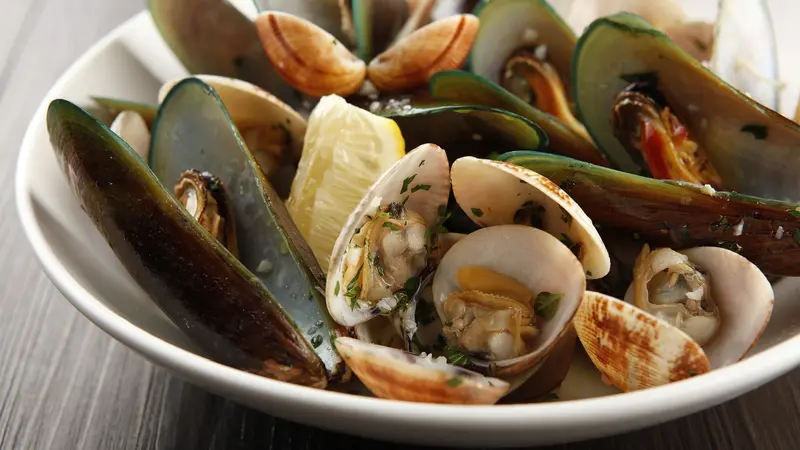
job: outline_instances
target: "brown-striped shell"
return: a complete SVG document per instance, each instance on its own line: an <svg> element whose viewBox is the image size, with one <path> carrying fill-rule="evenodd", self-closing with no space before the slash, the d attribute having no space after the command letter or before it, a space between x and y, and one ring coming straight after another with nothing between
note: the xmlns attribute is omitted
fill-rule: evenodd
<svg viewBox="0 0 800 450"><path fill-rule="evenodd" d="M597 292L586 291L573 321L579 339L596 368L600 371L606 381L627 392L659 386L709 372L711 365L703 349L685 333L663 321L623 301Z"/></svg>

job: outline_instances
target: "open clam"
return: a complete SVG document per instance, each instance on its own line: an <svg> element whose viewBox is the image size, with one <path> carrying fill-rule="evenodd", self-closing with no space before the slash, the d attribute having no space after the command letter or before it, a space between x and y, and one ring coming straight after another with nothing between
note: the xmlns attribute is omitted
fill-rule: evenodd
<svg viewBox="0 0 800 450"><path fill-rule="evenodd" d="M667 247L678 250L701 246L716 246L736 251L769 275L800 276L800 268L796 263L800 250L800 212L798 204L719 191L690 183L668 180L657 180L597 166L555 155L533 152L511 152L498 157L503 161L530 169L546 177L557 184L577 202L596 226L612 228L627 233L635 239L649 242L652 246Z"/></svg>
<svg viewBox="0 0 800 450"><path fill-rule="evenodd" d="M433 281L433 300L443 327L442 331L448 347L462 356L464 365L504 379L513 379L512 384L518 385L532 375L567 331L584 291L586 283L582 267L572 252L557 239L543 231L528 226L516 225L499 225L475 231L454 244L441 260Z"/></svg>
<svg viewBox="0 0 800 450"><path fill-rule="evenodd" d="M573 91L579 116L598 145L617 168L628 172L649 174L657 178L677 179L767 198L800 200L800 187L793 162L800 147L800 127L792 121L754 101L728 84L683 51L670 39L637 16L622 13L596 20L580 38L574 61Z"/></svg>
<svg viewBox="0 0 800 450"><path fill-rule="evenodd" d="M699 374L737 362L756 344L771 317L774 295L772 287L762 272L743 257L729 250L715 247L697 247L678 252L668 248L650 249L646 244L637 260L633 281L623 302L597 293L588 293L575 320L576 330L591 359L609 381L624 390L633 390L655 386Z"/></svg>
<svg viewBox="0 0 800 450"><path fill-rule="evenodd" d="M571 197L550 180L531 170L504 162L467 157L462 157L453 162L451 173L454 196L459 205L475 223L485 227L507 224L529 225L544 230L557 238L575 253L583 266L586 277L590 279L603 278L610 271L610 256L591 220Z"/></svg>
<svg viewBox="0 0 800 450"><path fill-rule="evenodd" d="M279 203L257 203L269 193L229 119L213 90L197 80L188 80L177 85L160 112L154 129L152 154L158 161L166 139L175 171L161 171L162 178L154 174L126 142L93 117L67 100L53 100L48 111L48 128L54 148L69 182L87 212L129 273L165 313L215 360L257 374L285 381L324 388L329 382L345 375L345 367L332 342L340 333L320 307L320 277L314 275L313 258L302 262L294 256L303 250L302 242L294 240L290 222L281 221ZM288 251L282 262L276 260L272 280L279 275L296 280L290 284L303 292L295 297L277 288L268 275L256 276L252 256L248 254L258 239L272 239L278 237ZM169 134L170 123L194 124L185 131L206 145L212 145L218 155L239 178L234 180L222 165L204 164L202 149L183 133ZM261 217L272 217L274 233L255 232L244 209L256 215L262 207ZM237 216L235 237L226 232L233 216ZM178 183L178 194L172 194L172 186ZM316 325L313 331L299 326Z"/></svg>
<svg viewBox="0 0 800 450"><path fill-rule="evenodd" d="M344 326L355 326L381 315L389 315L406 306L409 299L409 281L414 282L428 265L431 241L446 207L450 190L449 165L445 151L432 143L414 149L383 174L375 183L348 218L334 245L330 261L325 290L328 310L335 321Z"/></svg>

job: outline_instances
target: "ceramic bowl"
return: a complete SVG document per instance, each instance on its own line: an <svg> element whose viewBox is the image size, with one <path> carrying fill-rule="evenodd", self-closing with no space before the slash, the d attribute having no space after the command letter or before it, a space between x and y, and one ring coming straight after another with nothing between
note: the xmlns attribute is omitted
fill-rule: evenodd
<svg viewBox="0 0 800 450"><path fill-rule="evenodd" d="M83 213L56 162L46 131L45 114L49 101L60 96L82 105L90 105L89 95L127 98L154 103L160 83L186 73L162 41L148 13L143 12L120 26L85 53L54 85L36 112L23 141L16 176L16 201L25 233L48 276L68 300L93 323L152 362L205 389L276 416L330 430L396 442L474 447L504 447L574 441L624 432L677 418L729 400L789 371L800 363L800 279L784 279L775 286L775 307L772 320L755 350L742 362L713 372L658 388L624 394L603 384L588 358L580 350L559 393L561 401L535 404L481 406L453 406L399 402L291 385L250 374L210 361L147 297L120 264L87 216ZM790 58L791 44L799 39L790 23L777 23L784 62ZM782 80L799 79L797 67L782 64ZM783 102L793 112L797 91L788 89Z"/></svg>

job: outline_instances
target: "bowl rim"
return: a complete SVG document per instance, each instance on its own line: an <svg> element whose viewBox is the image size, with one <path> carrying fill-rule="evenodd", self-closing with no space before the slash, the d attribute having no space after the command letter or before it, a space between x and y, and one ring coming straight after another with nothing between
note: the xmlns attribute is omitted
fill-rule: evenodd
<svg viewBox="0 0 800 450"><path fill-rule="evenodd" d="M223 365L162 340L116 314L82 286L53 251L36 219L28 186L33 182L26 175L34 161L34 146L37 134L45 123L48 104L80 70L91 64L99 53L122 36L148 13L145 9L120 24L95 43L71 64L45 95L31 120L22 141L15 174L15 200L23 231L44 271L56 287L78 311L109 335L150 360L201 385L208 386L231 386L226 391L247 390L280 402L291 402L302 408L367 412L373 421L406 421L413 410L414 421L455 424L460 428L489 428L494 431L526 429L535 423L537 427L563 427L565 423L598 425L632 418L641 415L661 414L663 404L679 410L699 409L723 402L743 392L751 390L786 373L800 364L800 334L729 366L692 378L645 390L599 397L543 403L504 405L444 405L387 400L307 387L273 380Z"/></svg>

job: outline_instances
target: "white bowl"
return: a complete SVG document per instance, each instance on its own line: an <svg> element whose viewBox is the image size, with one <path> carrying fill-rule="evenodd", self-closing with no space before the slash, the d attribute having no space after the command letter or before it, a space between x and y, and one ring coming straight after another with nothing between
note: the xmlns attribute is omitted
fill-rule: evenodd
<svg viewBox="0 0 800 450"><path fill-rule="evenodd" d="M102 95L154 102L159 84L186 72L163 43L147 13L141 13L112 32L81 57L56 83L36 112L22 144L16 182L18 211L27 236L47 274L62 293L81 312L104 331L147 358L193 384L276 416L331 430L374 438L410 443L484 447L517 446L580 440L633 430L683 416L736 397L792 369L800 363L800 301L800 279L784 279L775 287L776 297L773 318L755 351L747 359L733 366L662 387L623 395L599 382L599 375L585 357L577 359L561 390L561 402L525 405L457 406L406 403L312 389L274 381L209 361L154 305L123 268L87 216L81 210L54 157L46 129L45 116L49 100L60 97L88 106L90 95Z"/></svg>

